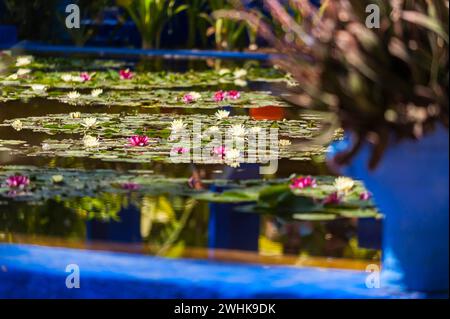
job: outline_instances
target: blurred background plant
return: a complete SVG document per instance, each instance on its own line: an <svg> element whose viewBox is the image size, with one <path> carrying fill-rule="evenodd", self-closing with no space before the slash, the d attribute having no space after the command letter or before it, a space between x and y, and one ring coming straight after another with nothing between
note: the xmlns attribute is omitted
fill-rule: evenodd
<svg viewBox="0 0 450 319"><path fill-rule="evenodd" d="M246 21L283 56L273 62L289 72L299 84L287 100L303 108L329 112L336 114L340 126L354 133L356 139L353 148L335 158L338 164L348 163L366 141L374 145L368 168L374 169L387 146L393 142L403 138L417 139L433 129L438 122L448 127L448 50L449 2L445 0L430 1L422 0L340 0L325 2L320 9L305 1L291 1L302 14L302 18L294 17L278 0L266 0L265 4L274 21L280 25L285 36L276 35L273 25L262 19L260 13L254 10L243 10L239 6L235 10L223 11L217 16ZM380 10L380 28L370 28L366 26L367 13L366 6L376 4Z"/></svg>
<svg viewBox="0 0 450 319"><path fill-rule="evenodd" d="M118 5L124 8L136 25L142 37L142 48L146 49L153 48L160 48L161 35L166 24L172 17L187 9L188 5L182 4L177 5L177 1L173 0L117 0Z"/></svg>

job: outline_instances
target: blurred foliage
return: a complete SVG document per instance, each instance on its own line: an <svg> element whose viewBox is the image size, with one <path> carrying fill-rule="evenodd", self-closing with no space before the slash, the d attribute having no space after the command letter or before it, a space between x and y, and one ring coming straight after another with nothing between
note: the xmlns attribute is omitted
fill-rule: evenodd
<svg viewBox="0 0 450 319"><path fill-rule="evenodd" d="M118 5L126 9L127 12L136 25L142 37L142 46L144 49L155 48L160 48L161 35L165 24L175 15L186 9L187 5L177 5L175 0L117 0Z"/></svg>
<svg viewBox="0 0 450 319"><path fill-rule="evenodd" d="M417 139L434 129L436 123L441 123L448 127L448 48L449 2L445 0L434 1L416 0L394 1L383 0L373 1L349 0L327 1L318 10L306 1L291 1L304 16L301 20L275 0L266 0L265 3L274 21L280 25L284 36L277 34L272 24L263 20L259 12L248 10L233 10L222 13L222 17L245 20L262 36L284 56L274 62L289 72L300 85L288 99L294 104L305 108L331 112L337 115L341 126L353 132L356 138L355 147L335 158L339 165L349 161L366 140L375 145L368 167L374 169L392 139L410 138ZM380 10L380 28L370 28L365 25L369 15L365 8L370 4L376 4Z"/></svg>

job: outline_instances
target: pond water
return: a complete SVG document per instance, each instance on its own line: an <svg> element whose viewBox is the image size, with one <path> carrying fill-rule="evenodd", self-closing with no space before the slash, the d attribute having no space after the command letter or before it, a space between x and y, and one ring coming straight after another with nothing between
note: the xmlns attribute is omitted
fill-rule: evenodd
<svg viewBox="0 0 450 319"><path fill-rule="evenodd" d="M380 220L371 200L360 198L364 191L363 185L355 181L338 201L326 202L334 193L335 178L324 164L324 153L328 144L343 135L339 130L333 131L326 142L314 142L317 135L327 127L323 120L323 115L301 112L280 98L292 84L288 76L259 62L195 61L168 60L139 62L127 61L33 58L28 66L18 67L14 65L15 58L4 57L4 67L0 79L0 241L93 249L100 249L175 257L201 258L256 263L268 263L364 269L368 261L379 261ZM173 120L183 120L187 128L193 128L196 121L201 121L200 142L202 149L210 140L202 135L213 127L222 132L229 130L239 135L239 125L245 126L245 143L252 131L277 129L276 152L277 170L269 174L261 174L260 168L265 165L258 156L246 162L239 160L245 154L249 160L252 154L247 148L230 162L226 153L205 160L188 151L190 156L174 163L172 159L174 144ZM292 187L294 174L298 179L313 175L314 187ZM26 176L30 181L23 187L12 187L6 183L11 176ZM142 147L128 145L128 138L133 135L145 135L149 141ZM239 97L216 101L211 97L221 90L225 92L239 91ZM189 92L201 94L198 100L186 103L184 99ZM130 68L133 78L122 79L118 71ZM87 72L91 79L85 81L73 80L82 72ZM94 147L88 147L84 139L87 135L94 138ZM223 119L217 116L217 110L230 112ZM69 97L68 92L77 91L80 96ZM95 123L89 127L88 118L95 118ZM97 95L91 90L100 88L104 90ZM31 70L23 76L20 70L24 68ZM191 142L198 135L194 132L189 137ZM45 89L36 88L36 84L44 85Z"/></svg>

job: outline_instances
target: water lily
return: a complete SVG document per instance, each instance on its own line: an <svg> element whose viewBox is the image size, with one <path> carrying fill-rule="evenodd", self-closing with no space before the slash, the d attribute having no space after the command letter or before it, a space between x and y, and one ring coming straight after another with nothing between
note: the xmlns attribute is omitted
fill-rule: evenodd
<svg viewBox="0 0 450 319"><path fill-rule="evenodd" d="M171 126L171 131L175 133L175 132L179 132L185 130L187 126L183 121L182 119L176 119L172 121Z"/></svg>
<svg viewBox="0 0 450 319"><path fill-rule="evenodd" d="M222 158L224 158L226 154L226 147L224 146L217 146L212 148L211 152L213 155L220 156Z"/></svg>
<svg viewBox="0 0 450 319"><path fill-rule="evenodd" d="M236 78L241 78L246 76L247 75L247 71L244 69L237 69L233 72L233 76Z"/></svg>
<svg viewBox="0 0 450 319"><path fill-rule="evenodd" d="M95 137L90 135L87 135L83 137L83 143L86 148L94 148L99 146L100 144L99 139Z"/></svg>
<svg viewBox="0 0 450 319"><path fill-rule="evenodd" d="M127 182L122 184L121 185L122 189L127 190L129 190L134 191L139 189L140 187L140 185L136 183L132 182Z"/></svg>
<svg viewBox="0 0 450 319"><path fill-rule="evenodd" d="M290 188L294 190L297 189L301 189L310 187L313 188L317 186L316 179L315 179L310 176L303 177L302 175L302 177L294 178L291 181Z"/></svg>
<svg viewBox="0 0 450 319"><path fill-rule="evenodd" d="M93 89L91 92L91 96L93 97L97 97L103 93L103 90L101 89Z"/></svg>
<svg viewBox="0 0 450 319"><path fill-rule="evenodd" d="M120 70L119 71L119 75L120 79L124 80L128 80L133 78L133 73L128 69L122 69Z"/></svg>
<svg viewBox="0 0 450 319"><path fill-rule="evenodd" d="M65 178L61 175L53 175L51 178L53 183L58 184L58 183L62 183L64 179Z"/></svg>
<svg viewBox="0 0 450 319"><path fill-rule="evenodd" d="M149 139L147 136L143 135L136 135L129 138L128 138L130 145L137 147L143 147L148 145L149 143Z"/></svg>
<svg viewBox="0 0 450 319"><path fill-rule="evenodd" d="M20 76L24 76L30 73L32 71L29 69L24 69L20 68L22 69L17 70L16 74L20 77Z"/></svg>
<svg viewBox="0 0 450 319"><path fill-rule="evenodd" d="M291 145L291 141L287 139L280 139L279 141L279 145L282 146L282 147Z"/></svg>
<svg viewBox="0 0 450 319"><path fill-rule="evenodd" d="M47 88L45 85L41 84L35 84L31 85L31 87L32 91L36 92L41 93L45 92Z"/></svg>
<svg viewBox="0 0 450 319"><path fill-rule="evenodd" d="M189 152L189 149L184 147L173 147L172 150L173 153L181 154L185 154L185 153Z"/></svg>
<svg viewBox="0 0 450 319"><path fill-rule="evenodd" d="M220 76L224 76L223 75L231 73L231 70L226 68L223 68L219 70L218 73Z"/></svg>
<svg viewBox="0 0 450 319"><path fill-rule="evenodd" d="M221 120L229 117L230 113L229 111L225 110L219 110L215 113L215 117L219 120Z"/></svg>
<svg viewBox="0 0 450 319"><path fill-rule="evenodd" d="M231 90L227 92L226 97L229 99L235 100L240 98L240 92L236 90Z"/></svg>
<svg viewBox="0 0 450 319"><path fill-rule="evenodd" d="M241 124L237 124L232 126L231 125L230 132L231 134L236 137L243 137L246 133L246 128Z"/></svg>
<svg viewBox="0 0 450 319"><path fill-rule="evenodd" d="M81 117L81 113L79 112L70 112L69 115L69 117L73 119L77 119Z"/></svg>
<svg viewBox="0 0 450 319"><path fill-rule="evenodd" d="M90 81L92 79L92 75L91 75L87 72L81 72L79 76L79 77L83 82L88 81Z"/></svg>
<svg viewBox="0 0 450 319"><path fill-rule="evenodd" d="M370 192L366 191L365 191L361 193L359 197L359 199L363 201L367 201L371 199L372 198L372 194Z"/></svg>
<svg viewBox="0 0 450 319"><path fill-rule="evenodd" d="M19 175L13 175L15 176L10 176L6 179L6 183L9 188L22 189L23 189L29 185L30 184L30 180L27 176Z"/></svg>
<svg viewBox="0 0 450 319"><path fill-rule="evenodd" d="M228 165L234 168L236 168L240 166L240 164L238 160L239 159L241 155L239 150L237 149L229 149L231 150L226 150L225 155L225 160Z"/></svg>
<svg viewBox="0 0 450 319"><path fill-rule="evenodd" d="M81 125L87 129L94 127L95 127L97 123L97 119L93 117L88 117L90 118L85 118L81 124Z"/></svg>
<svg viewBox="0 0 450 319"><path fill-rule="evenodd" d="M20 56L18 57L17 57L15 66L18 67L24 66L30 64L32 61L33 60L31 56Z"/></svg>
<svg viewBox="0 0 450 319"><path fill-rule="evenodd" d="M7 80L16 80L18 79L18 75L15 73L12 74L6 77Z"/></svg>
<svg viewBox="0 0 450 319"><path fill-rule="evenodd" d="M201 94L200 94L197 92L190 92L186 94L185 94L182 99L184 103L191 103L196 101L201 98Z"/></svg>
<svg viewBox="0 0 450 319"><path fill-rule="evenodd" d="M226 97L226 92L225 92L221 90L216 92L215 92L213 96L213 98L215 102L219 102L223 101Z"/></svg>
<svg viewBox="0 0 450 319"><path fill-rule="evenodd" d="M72 91L68 93L67 96L68 99L76 99L80 97L82 95L76 91Z"/></svg>
<svg viewBox="0 0 450 319"><path fill-rule="evenodd" d="M336 205L340 203L342 198L338 193L339 192L333 192L325 198L324 199L322 202L324 205Z"/></svg>
<svg viewBox="0 0 450 319"><path fill-rule="evenodd" d="M23 126L23 123L19 120L14 120L11 125L16 131L18 131L22 130Z"/></svg>
<svg viewBox="0 0 450 319"><path fill-rule="evenodd" d="M235 161L240 158L241 155L239 150L237 149L231 149L229 150L225 150L225 159L228 161Z"/></svg>
<svg viewBox="0 0 450 319"><path fill-rule="evenodd" d="M248 85L246 84L248 84L246 80L240 79L235 79L234 82L235 85L240 87L244 87Z"/></svg>
<svg viewBox="0 0 450 319"><path fill-rule="evenodd" d="M334 186L338 193L346 193L352 189L354 185L354 181L350 178L346 177L337 177L334 182Z"/></svg>
<svg viewBox="0 0 450 319"><path fill-rule="evenodd" d="M63 74L62 73L61 78L64 82L68 82L72 81L73 77L71 74Z"/></svg>

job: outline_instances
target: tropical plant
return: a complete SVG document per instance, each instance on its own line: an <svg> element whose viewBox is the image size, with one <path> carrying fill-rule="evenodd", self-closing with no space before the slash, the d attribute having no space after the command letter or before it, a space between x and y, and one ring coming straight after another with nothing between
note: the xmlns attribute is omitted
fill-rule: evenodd
<svg viewBox="0 0 450 319"><path fill-rule="evenodd" d="M176 5L176 0L117 0L118 5L126 9L127 12L135 23L142 37L142 46L144 49L153 48L159 48L160 46L161 37L165 24L175 15L186 9L188 5Z"/></svg>
<svg viewBox="0 0 450 319"><path fill-rule="evenodd" d="M209 6L212 11L212 15L208 16L203 14L202 16L210 22L211 26L208 32L210 35L214 34L214 41L217 49L224 49L231 50L245 47L247 43L254 44L256 39L256 32L244 22L217 15L214 13L233 8L232 4L227 0L209 0ZM243 10L244 6L238 6Z"/></svg>
<svg viewBox="0 0 450 319"><path fill-rule="evenodd" d="M188 21L188 33L187 46L192 49L197 44L196 37L199 36L201 44L204 48L207 44L207 31L209 22L208 21L209 17L206 11L208 9L208 5L207 0L186 0L186 6L187 4L186 13Z"/></svg>
<svg viewBox="0 0 450 319"><path fill-rule="evenodd" d="M402 138L418 139L440 123L448 127L448 52L449 0L430 1L422 0L343 0L329 1L325 8L317 9L306 1L291 1L303 14L303 19L298 23L277 0L266 0L265 3L275 21L279 23L288 37L276 36L271 26L263 20L258 12L247 10L234 10L221 13L221 17L247 21L262 36L283 54L273 62L290 72L300 85L288 99L293 103L304 108L326 111L337 115L340 125L354 134L356 142L353 148L335 158L338 164L347 163L366 141L374 145L368 168L374 169L387 146ZM366 26L368 4L376 5L380 12L380 27L372 28Z"/></svg>

